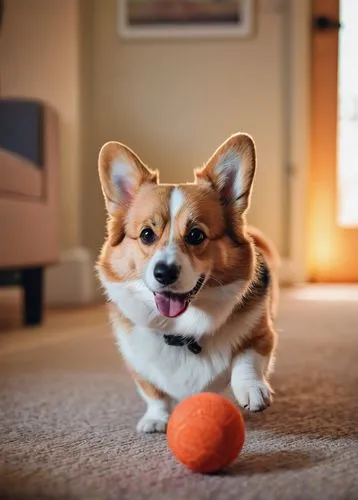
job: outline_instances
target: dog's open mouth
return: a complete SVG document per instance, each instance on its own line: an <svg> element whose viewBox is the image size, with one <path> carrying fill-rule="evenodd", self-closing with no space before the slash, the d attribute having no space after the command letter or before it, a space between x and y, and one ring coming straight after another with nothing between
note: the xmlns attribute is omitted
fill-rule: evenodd
<svg viewBox="0 0 358 500"><path fill-rule="evenodd" d="M155 302L158 310L163 316L170 318L174 318L179 316L185 312L192 298L198 293L202 286L205 280L205 276L201 275L196 284L194 288L189 292L185 294L177 294L169 291L158 293L154 293Z"/></svg>

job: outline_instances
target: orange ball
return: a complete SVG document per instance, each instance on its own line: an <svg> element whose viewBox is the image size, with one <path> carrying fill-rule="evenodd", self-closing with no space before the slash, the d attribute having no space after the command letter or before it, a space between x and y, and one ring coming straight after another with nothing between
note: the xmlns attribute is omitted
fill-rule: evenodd
<svg viewBox="0 0 358 500"><path fill-rule="evenodd" d="M177 459L188 468L194 472L207 473L215 472L227 466L236 459L243 446L245 438L245 430L243 418L239 409L230 401L222 396L212 393L202 393L192 396L180 402L174 410L169 420L167 430L167 438L169 447Z"/></svg>

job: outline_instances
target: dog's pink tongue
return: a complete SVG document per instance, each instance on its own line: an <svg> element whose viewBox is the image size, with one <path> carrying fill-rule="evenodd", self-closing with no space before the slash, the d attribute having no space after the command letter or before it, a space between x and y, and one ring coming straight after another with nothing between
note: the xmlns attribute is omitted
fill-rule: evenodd
<svg viewBox="0 0 358 500"><path fill-rule="evenodd" d="M187 302L178 298L169 297L169 296L161 294L155 294L155 300L156 306L158 310L162 315L167 317L172 318L176 317L183 313L187 308Z"/></svg>

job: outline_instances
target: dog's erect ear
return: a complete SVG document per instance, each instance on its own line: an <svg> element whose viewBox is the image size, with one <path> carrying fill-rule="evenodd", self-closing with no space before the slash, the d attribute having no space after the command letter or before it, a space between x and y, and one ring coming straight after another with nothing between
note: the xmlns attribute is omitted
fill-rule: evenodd
<svg viewBox="0 0 358 500"><path fill-rule="evenodd" d="M100 150L98 162L99 175L108 213L112 215L120 210L126 210L129 206L132 198L141 185L145 183L158 183L158 174L148 169L135 153L128 147L118 142L107 142Z"/></svg>
<svg viewBox="0 0 358 500"><path fill-rule="evenodd" d="M221 199L224 204L234 207L236 212L243 215L249 206L253 182L256 166L256 154L254 141L249 135L242 133L238 133L227 139L216 151L204 167L195 172L197 182L210 182L213 187L219 192Z"/></svg>

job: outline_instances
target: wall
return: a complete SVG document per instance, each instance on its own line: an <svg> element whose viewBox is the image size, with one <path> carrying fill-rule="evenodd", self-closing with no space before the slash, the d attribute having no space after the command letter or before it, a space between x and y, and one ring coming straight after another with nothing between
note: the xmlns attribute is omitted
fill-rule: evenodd
<svg viewBox="0 0 358 500"><path fill-rule="evenodd" d="M83 200L84 242L95 251L102 244L104 214L102 196L99 188L95 163L100 146L107 140L119 140L131 146L149 166L160 169L162 181L178 182L192 180L192 168L201 165L227 136L239 130L251 133L257 141L259 162L250 220L268 233L281 249L284 236L282 232L283 194L283 74L282 39L283 15L275 10L280 2L258 1L255 35L250 39L159 41L148 40L124 41L118 37L116 24L116 0L93 0L92 73L88 76L92 86L92 140L87 149L88 162L83 180L86 195Z"/></svg>
<svg viewBox="0 0 358 500"><path fill-rule="evenodd" d="M0 40L1 76L1 95L40 98L51 104L59 112L61 123L60 127L61 137L61 182L62 186L61 207L61 242L64 250L78 245L81 237L79 215L81 189L79 185L81 160L80 153L80 88L81 84L80 71L79 4L77 0L6 0L4 22Z"/></svg>
<svg viewBox="0 0 358 500"><path fill-rule="evenodd" d="M255 137L258 149L258 169L250 219L270 235L281 251L288 237L293 251L294 266L303 276L304 231L303 210L307 137L308 93L307 89L310 15L310 0L286 0L291 6L291 45L287 51L292 61L292 68L288 69L283 50L288 42L284 37L284 19L279 7L286 2L274 0L257 0L256 32L252 38L220 40L123 41L116 32L117 0L6 0L6 17L0 43L2 94L38 97L48 100L59 112L61 119L62 160L61 165L62 192L61 223L62 249L84 246L96 254L103 241L105 214L97 173L97 157L100 146L110 138L126 142L152 167L160 169L162 181L176 182L192 180L192 167L200 165L229 134L239 130L247 131ZM292 131L290 158L295 173L289 182L292 194L291 207L287 205L284 171L286 145L284 107L287 71L291 71ZM288 236L284 217L290 207L292 212L290 233ZM92 272L90 263L82 273Z"/></svg>

